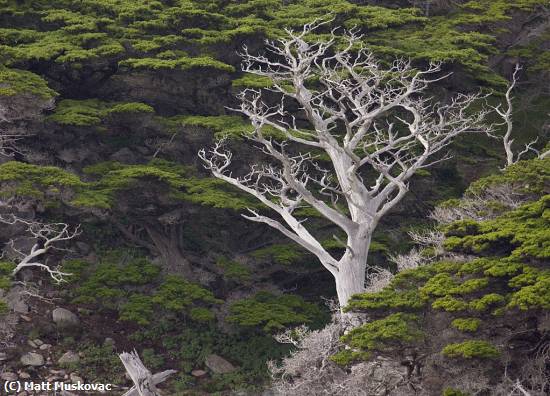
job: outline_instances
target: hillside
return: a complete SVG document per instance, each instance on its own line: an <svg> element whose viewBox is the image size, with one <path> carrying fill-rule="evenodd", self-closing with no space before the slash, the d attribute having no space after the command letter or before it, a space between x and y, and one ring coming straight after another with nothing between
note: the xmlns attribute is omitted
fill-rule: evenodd
<svg viewBox="0 0 550 396"><path fill-rule="evenodd" d="M39 1L0 0L0 210L2 257L0 263L0 377L3 381L55 381L114 384L113 395L133 386L117 354L136 350L150 372L177 371L159 386L165 395L247 394L252 395L489 395L544 394L549 391L548 355L549 313L548 235L550 60L550 9L547 0L371 1L325 0L123 0ZM366 96L393 95L417 72L435 67L434 80L411 95L411 101L427 98L421 105L380 112L398 126L389 121L369 124L376 131L363 138L363 155L380 155L356 176L370 188L382 191L397 177L395 168L382 172L389 159L405 150L418 157L422 138L387 152L368 140L387 132L389 145L416 125L404 115L409 110L474 120L433 156L433 165L411 169L401 187L404 197L368 231L366 292L354 295L340 315L333 310L339 287L314 252L320 250L328 257L353 256L341 219L356 214L344 191L335 199L332 158L310 139L320 130L300 101L281 100L278 93L297 96L296 79L272 78L254 70L275 41L316 21L320 24L303 37L314 42L335 41L323 57L346 48L346 30L361 36L351 54L366 46L381 77ZM258 132L267 142L300 141L298 149L274 145L291 158L292 171L312 173L304 182L318 201L292 187L262 184L263 201L215 174L217 168L198 156L222 137L232 154L231 174L253 186L254 170L277 182L295 174L273 169L268 145L258 152ZM296 201L296 229L306 224L316 249L248 217L265 218L271 205L291 206ZM502 142L507 127L496 110L506 109L506 91L516 76L512 92L513 149L516 154L532 142L519 161L507 167ZM286 105L276 121L258 127L258 114L249 115L241 91L262 93L267 110ZM303 84L314 89L353 74L353 68L310 78ZM337 121L329 131L337 142L344 141L345 122ZM448 132L432 119L424 124L428 135ZM459 111L451 107L469 97L475 98ZM361 107L350 106L338 115L344 118ZM247 65L247 54L261 55ZM292 135L280 131L292 124ZM347 150L351 159L360 150Z"/></svg>

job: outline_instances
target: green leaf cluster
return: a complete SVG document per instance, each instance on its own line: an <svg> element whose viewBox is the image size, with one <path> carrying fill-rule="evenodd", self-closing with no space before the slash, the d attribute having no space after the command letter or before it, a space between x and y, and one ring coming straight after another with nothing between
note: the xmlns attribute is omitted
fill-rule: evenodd
<svg viewBox="0 0 550 396"><path fill-rule="evenodd" d="M477 331L481 323L481 320L477 318L456 318L458 319L454 319L451 323L452 326L457 329L464 332L473 332Z"/></svg>
<svg viewBox="0 0 550 396"><path fill-rule="evenodd" d="M49 121L54 122L60 125L81 126L97 126L109 120L109 118L125 115L131 115L133 116L154 113L154 109L150 106L143 103L135 102L103 102L97 99L77 100L72 100L68 99L60 101L57 105L54 113L46 118Z"/></svg>
<svg viewBox="0 0 550 396"><path fill-rule="evenodd" d="M415 342L422 338L423 334L418 327L419 319L418 315L399 312L387 316L382 319L372 321L353 329L348 333L341 337L342 341L350 346L367 352L388 350L396 346L401 346L410 344Z"/></svg>
<svg viewBox="0 0 550 396"><path fill-rule="evenodd" d="M230 322L246 327L261 327L267 334L290 326L302 324L309 324L319 320L324 314L317 305L304 301L302 297L290 294L276 295L266 292L258 292L255 296L237 301L230 306L230 314L227 319Z"/></svg>
<svg viewBox="0 0 550 396"><path fill-rule="evenodd" d="M445 346L442 351L442 354L451 358L456 358L471 359L473 358L490 359L498 357L500 353L496 347L486 341L478 340L469 340L461 343L455 343Z"/></svg>
<svg viewBox="0 0 550 396"><path fill-rule="evenodd" d="M511 258L516 259L530 258L537 259L550 259L550 194L534 202L526 204L495 219L477 223L470 220L459 221L448 226L445 230L447 238L444 244L446 249L460 252L487 255L496 255L509 254Z"/></svg>
<svg viewBox="0 0 550 396"><path fill-rule="evenodd" d="M294 244L274 244L269 246L255 250L250 254L254 257L260 260L270 260L276 263L284 265L291 265L303 261L307 253L298 246Z"/></svg>
<svg viewBox="0 0 550 396"><path fill-rule="evenodd" d="M12 68L0 67L0 97L3 96L12 97L16 95L33 95L45 100L51 99L57 95L57 93L49 87L47 82L41 77L34 73L24 70Z"/></svg>

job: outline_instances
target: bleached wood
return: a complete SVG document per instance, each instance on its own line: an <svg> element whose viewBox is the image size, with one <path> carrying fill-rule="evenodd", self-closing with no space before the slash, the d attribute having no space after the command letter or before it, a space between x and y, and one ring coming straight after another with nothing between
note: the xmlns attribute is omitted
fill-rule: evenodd
<svg viewBox="0 0 550 396"><path fill-rule="evenodd" d="M160 392L155 386L165 381L168 377L177 372L174 370L167 370L154 375L145 367L135 350L129 353L123 351L119 356L128 374L134 383L134 386L122 396L160 396Z"/></svg>
<svg viewBox="0 0 550 396"><path fill-rule="evenodd" d="M270 106L263 101L263 91L246 89L238 96L241 105L235 110L248 117L253 127L253 132L245 135L272 161L252 165L248 174L238 177L232 175L230 169L233 157L222 138L212 149L199 151L199 156L213 175L253 196L278 215L278 219L253 210L244 217L252 221L268 224L315 255L326 269L334 275L340 305L344 306L353 294L364 291L367 272L367 258L372 235L379 222L407 193L409 180L417 171L447 159L448 155L435 156L446 149L459 134L484 130L485 111L475 113L467 111L480 95L459 95L445 103L433 103L422 95L430 84L443 78L440 64L432 63L424 70L416 70L409 60L397 59L388 67L383 67L363 45L362 36L352 29L339 39L333 31L327 41L309 41L308 36L326 22L314 22L304 26L301 31L286 30L287 36L276 41L266 41L266 54L252 55L245 46L243 56L243 71L268 78L274 83L270 90L280 95L281 101ZM306 227L308 221L299 217L298 208L312 207L346 235L344 254L335 258ZM311 130L304 130L297 126L296 116L287 110L289 100L298 105L302 116L311 125ZM281 142L265 134L265 127L272 127L285 137ZM331 160L329 169L323 168L315 151L321 152ZM376 174L373 179L364 180L367 169Z"/></svg>
<svg viewBox="0 0 550 396"><path fill-rule="evenodd" d="M70 225L65 223L43 223L33 220L27 220L13 215L0 215L0 223L10 225L21 224L25 225L29 234L38 241L31 247L30 252L24 252L16 248L13 239L9 242L11 249L21 257L10 275L15 276L25 268L39 268L46 271L55 282L60 283L64 281L66 276L72 275L71 274L63 272L57 268L53 268L36 260L48 252L53 249L57 249L56 245L60 243L77 237L80 233L80 224L71 229Z"/></svg>

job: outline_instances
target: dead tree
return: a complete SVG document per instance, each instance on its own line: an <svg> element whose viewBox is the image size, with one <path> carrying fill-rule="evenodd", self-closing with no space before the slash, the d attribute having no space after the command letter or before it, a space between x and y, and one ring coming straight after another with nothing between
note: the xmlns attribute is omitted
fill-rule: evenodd
<svg viewBox="0 0 550 396"><path fill-rule="evenodd" d="M167 370L153 375L144 365L140 359L136 351L128 353L124 352L118 356L120 358L128 374L134 383L134 386L122 396L160 396L160 392L155 386L167 379L168 377L176 372L175 370Z"/></svg>
<svg viewBox="0 0 550 396"><path fill-rule="evenodd" d="M62 272L58 267L52 267L39 261L39 258L51 250L59 249L59 244L65 241L73 239L80 234L80 225L72 228L67 223L43 223L33 220L28 220L12 215L0 216L0 222L4 224L11 225L22 224L26 226L28 233L37 241L27 253L16 248L13 239L9 243L10 247L20 258L17 263L11 274L14 278L23 268L39 268L48 272L49 276L57 283L63 282L65 277L71 274Z"/></svg>
<svg viewBox="0 0 550 396"><path fill-rule="evenodd" d="M539 139L537 138L525 145L524 149L522 151L515 153L512 146L514 141L512 135L514 130L513 125L513 98L512 93L517 84L518 78L518 74L522 69L520 65L517 63L515 69L512 75L512 80L508 86L505 96L505 107L501 104L492 107L503 120L502 124L506 129L505 133L501 136L489 135L502 141L506 156L506 167L511 165L521 160L524 155L531 151L539 155L539 152L533 147Z"/></svg>
<svg viewBox="0 0 550 396"><path fill-rule="evenodd" d="M351 295L364 291L369 247L373 233L379 222L407 193L409 179L419 170L446 159L447 155L434 157L452 143L455 136L482 129L486 111L476 113L467 111L479 95L458 95L447 103L432 104L423 94L430 84L443 78L435 76L441 69L440 64L430 64L426 70L415 70L410 61L399 59L386 68L362 45L362 37L352 30L344 35L345 44L340 47L336 45L339 38L333 33L328 41L309 42L306 37L323 23L306 24L300 32L287 30L287 36L275 42L266 41L268 55L253 55L244 49L244 71L271 79L273 86L271 90L281 95L280 103L271 107L262 101L262 91L247 89L239 95L241 103L239 111L250 119L254 131L247 135L270 158L270 162L252 165L249 174L241 177L233 176L229 169L232 162L232 153L224 148L223 139L209 150L201 150L198 154L213 175L252 195L277 214L282 221L253 210L245 218L271 226L315 255L335 279L339 303L344 307ZM307 227L306 219L300 218L298 209L304 206L312 207L346 234L345 251L341 257L335 257L325 249ZM287 100L294 101L309 124L308 128L298 127L295 114L289 114ZM279 141L265 134L266 126L275 130L285 138ZM326 168L319 162L319 151L330 159Z"/></svg>

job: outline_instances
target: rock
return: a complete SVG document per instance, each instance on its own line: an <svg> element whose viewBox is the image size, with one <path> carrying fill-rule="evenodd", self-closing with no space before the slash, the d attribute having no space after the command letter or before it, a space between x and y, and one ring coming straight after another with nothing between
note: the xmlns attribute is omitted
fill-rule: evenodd
<svg viewBox="0 0 550 396"><path fill-rule="evenodd" d="M4 381L16 381L18 378L17 374L16 374L12 372L5 372L0 374L0 379Z"/></svg>
<svg viewBox="0 0 550 396"><path fill-rule="evenodd" d="M28 393L25 391L23 391L19 393L18 392L17 396L28 396Z"/></svg>
<svg viewBox="0 0 550 396"><path fill-rule="evenodd" d="M6 353L2 352L0 352L0 361L4 361L8 359L8 357Z"/></svg>
<svg viewBox="0 0 550 396"><path fill-rule="evenodd" d="M34 343L39 347L44 344L40 339L37 339L33 340Z"/></svg>
<svg viewBox="0 0 550 396"><path fill-rule="evenodd" d="M80 358L78 354L72 351L68 351L62 355L58 360L58 364L62 365L65 364L75 364L79 362Z"/></svg>
<svg viewBox="0 0 550 396"><path fill-rule="evenodd" d="M30 322L32 319L28 316L24 315L20 315L20 318L25 321L28 322Z"/></svg>
<svg viewBox="0 0 550 396"><path fill-rule="evenodd" d="M60 376L64 376L66 375L66 371L64 370L59 370L51 369L48 371L52 374Z"/></svg>
<svg viewBox="0 0 550 396"><path fill-rule="evenodd" d="M44 358L42 355L34 352L28 352L21 356L20 360L23 365L28 366L41 366L45 364Z"/></svg>
<svg viewBox="0 0 550 396"><path fill-rule="evenodd" d="M191 375L194 377L199 378L204 377L207 373L206 371L198 369L194 370L192 370Z"/></svg>
<svg viewBox="0 0 550 396"><path fill-rule="evenodd" d="M33 348L38 348L38 346L34 341L30 340L29 341L28 339L27 344Z"/></svg>
<svg viewBox="0 0 550 396"><path fill-rule="evenodd" d="M80 377L75 373L71 373L69 377L72 383L82 383L84 382L82 378Z"/></svg>
<svg viewBox="0 0 550 396"><path fill-rule="evenodd" d="M75 314L68 310L63 308L55 308L52 313L52 317L55 324L60 328L64 328L77 327L80 322L78 318Z"/></svg>
<svg viewBox="0 0 550 396"><path fill-rule="evenodd" d="M14 312L21 314L27 314L30 310L28 304L25 302L21 287L17 286L17 287L12 288L5 298L7 304L10 309Z"/></svg>
<svg viewBox="0 0 550 396"><path fill-rule="evenodd" d="M50 344L44 344L40 345L39 349L42 350L46 350L51 348L53 346Z"/></svg>
<svg viewBox="0 0 550 396"><path fill-rule="evenodd" d="M109 337L105 338L103 345L104 344L106 346L110 346L114 347L115 345L115 340L112 338Z"/></svg>
<svg viewBox="0 0 550 396"><path fill-rule="evenodd" d="M210 354L212 355L207 356L205 360L205 364L213 373L220 374L224 374L232 372L236 370L235 366L234 366L229 362L223 358L215 354Z"/></svg>
<svg viewBox="0 0 550 396"><path fill-rule="evenodd" d="M19 377L22 379L28 379L32 376L29 373L22 371L20 372L19 373Z"/></svg>

